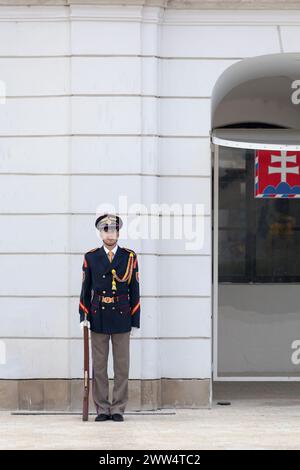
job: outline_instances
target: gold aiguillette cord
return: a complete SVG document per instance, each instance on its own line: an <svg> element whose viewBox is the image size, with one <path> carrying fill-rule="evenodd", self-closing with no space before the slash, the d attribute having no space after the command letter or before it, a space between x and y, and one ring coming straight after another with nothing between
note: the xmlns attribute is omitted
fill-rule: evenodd
<svg viewBox="0 0 300 470"><path fill-rule="evenodd" d="M127 282L127 280L129 285L132 276L133 268L133 258L134 256L132 252L130 252L128 261L126 271L123 277L121 278L118 276L115 269L112 269L112 277L113 275L112 282L112 290L115 291L117 290L116 281L116 280L119 282Z"/></svg>

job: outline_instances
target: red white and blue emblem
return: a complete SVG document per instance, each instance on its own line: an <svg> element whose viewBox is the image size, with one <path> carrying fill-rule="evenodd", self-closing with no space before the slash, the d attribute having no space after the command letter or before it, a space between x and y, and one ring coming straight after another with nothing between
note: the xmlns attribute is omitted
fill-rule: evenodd
<svg viewBox="0 0 300 470"><path fill-rule="evenodd" d="M300 197L300 152L294 151L284 151L256 150L255 159L255 198L291 198Z"/></svg>

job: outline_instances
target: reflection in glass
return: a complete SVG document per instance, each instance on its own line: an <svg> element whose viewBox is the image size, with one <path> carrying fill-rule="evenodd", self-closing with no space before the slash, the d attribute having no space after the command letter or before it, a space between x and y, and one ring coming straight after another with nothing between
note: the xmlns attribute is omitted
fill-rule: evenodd
<svg viewBox="0 0 300 470"><path fill-rule="evenodd" d="M225 282L283 282L300 281L300 257L295 255L300 244L300 200L296 199L275 198L271 199L254 197L254 150L220 147L219 160L219 280Z"/></svg>

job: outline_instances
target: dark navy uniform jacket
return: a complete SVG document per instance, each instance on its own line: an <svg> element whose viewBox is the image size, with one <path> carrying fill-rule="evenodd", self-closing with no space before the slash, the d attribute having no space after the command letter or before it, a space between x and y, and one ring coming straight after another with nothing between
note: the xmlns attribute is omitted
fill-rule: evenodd
<svg viewBox="0 0 300 470"><path fill-rule="evenodd" d="M140 303L139 280L138 262L136 253L132 250L118 246L112 262L110 262L103 245L102 246L89 251L84 255L82 269L82 285L79 306L80 321L83 321L85 313L87 313L87 318L90 322L90 329L95 332L108 334L126 332L130 331L132 326L140 328ZM112 290L112 269L115 269L118 277L122 279L126 271L130 254L133 253L133 269L131 279L125 282L120 282L116 279L116 291ZM114 297L114 301L108 298Z"/></svg>

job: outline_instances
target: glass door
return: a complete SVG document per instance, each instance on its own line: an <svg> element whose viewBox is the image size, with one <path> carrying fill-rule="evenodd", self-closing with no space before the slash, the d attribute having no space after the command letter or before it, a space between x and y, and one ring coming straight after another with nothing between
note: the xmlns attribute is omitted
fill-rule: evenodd
<svg viewBox="0 0 300 470"><path fill-rule="evenodd" d="M214 255L214 294L213 298L214 310L213 324L214 330L214 380L300 380L300 199L279 197L269 198L255 198L255 149L223 147L215 144L214 163L214 188L213 205L214 216L213 233Z"/></svg>

